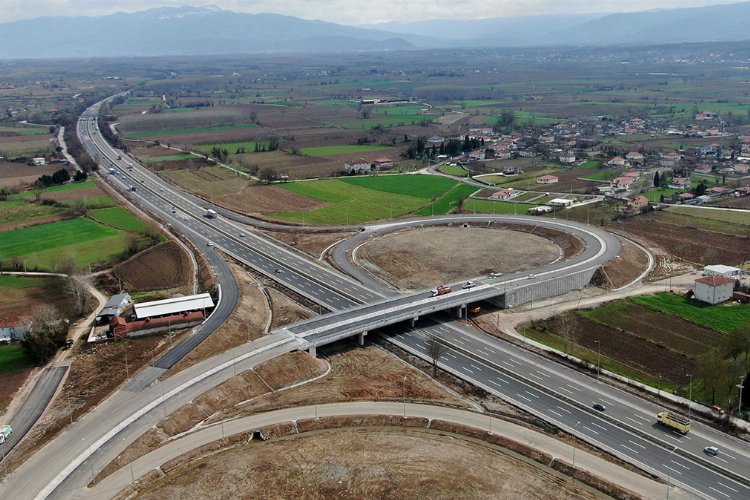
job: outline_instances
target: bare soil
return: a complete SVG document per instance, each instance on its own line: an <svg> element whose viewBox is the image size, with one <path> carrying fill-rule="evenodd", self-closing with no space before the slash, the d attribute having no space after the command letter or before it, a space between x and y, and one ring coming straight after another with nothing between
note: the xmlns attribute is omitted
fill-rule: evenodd
<svg viewBox="0 0 750 500"><path fill-rule="evenodd" d="M203 498L232 497L263 498L271 491L276 498L519 498L527 497L548 499L569 498L597 498L594 493L526 460L509 456L497 448L455 435L447 435L411 428L369 428L316 432L297 437L243 445L175 470L164 478L153 482L140 491L139 498Z"/></svg>
<svg viewBox="0 0 750 500"><path fill-rule="evenodd" d="M661 213L652 213L624 220L621 229L649 243L662 248L669 254L679 259L703 265L714 264L719 260L728 264L743 262L747 258L750 239L746 237L725 234L667 222Z"/></svg>
<svg viewBox="0 0 750 500"><path fill-rule="evenodd" d="M226 321L204 341L168 371L168 375L172 375L216 354L227 350L249 341L257 339L264 335L270 312L266 296L258 282L246 270L228 260L231 269L240 289L240 298L235 309Z"/></svg>
<svg viewBox="0 0 750 500"><path fill-rule="evenodd" d="M263 231L268 235L300 250L317 259L323 251L333 244L349 237L355 233L351 232L331 232L311 233L276 231Z"/></svg>
<svg viewBox="0 0 750 500"><path fill-rule="evenodd" d="M0 188L5 187L11 188L30 185L39 177L45 174L50 175L61 168L61 165L29 166L23 163L0 161Z"/></svg>
<svg viewBox="0 0 750 500"><path fill-rule="evenodd" d="M82 348L74 347L78 351L69 369L69 374L58 396L25 438L9 455L8 466L9 471L15 469L40 448L53 439L70 424L71 419L75 420L95 406L108 396L126 380L126 355L130 376L169 348L169 343L160 337L143 337L101 344ZM182 339L183 333L174 339L175 343Z"/></svg>
<svg viewBox="0 0 750 500"><path fill-rule="evenodd" d="M191 272L191 263L181 246L173 241L169 241L143 251L125 262L113 267L112 272L115 277L121 280L123 288L130 290L144 291L162 289L185 288L184 292L188 293L192 279Z"/></svg>
<svg viewBox="0 0 750 500"><path fill-rule="evenodd" d="M389 234L366 243L360 247L356 254L357 260L364 268L401 289L416 289L434 286L442 283L484 275L490 272L512 272L529 270L553 262L561 256L562 249L545 238L527 233L502 229L490 229L470 226L466 228L439 227L407 230Z"/></svg>
<svg viewBox="0 0 750 500"><path fill-rule="evenodd" d="M272 316L271 329L286 325L298 321L309 318L315 315L314 312L298 304L288 297L277 290L269 287L268 291L273 311Z"/></svg>
<svg viewBox="0 0 750 500"><path fill-rule="evenodd" d="M35 369L30 367L11 371L2 372L2 384L0 384L0 420L4 420L2 417L7 408L19 392L26 381Z"/></svg>
<svg viewBox="0 0 750 500"><path fill-rule="evenodd" d="M639 247L624 238L620 237L620 241L622 245L622 249L620 253L616 258L604 265L601 271L605 277L603 288L618 288L626 285L636 279L648 267L648 255Z"/></svg>
<svg viewBox="0 0 750 500"><path fill-rule="evenodd" d="M736 208L750 209L750 196L744 196L746 197L734 198L730 199L722 200L713 206Z"/></svg>

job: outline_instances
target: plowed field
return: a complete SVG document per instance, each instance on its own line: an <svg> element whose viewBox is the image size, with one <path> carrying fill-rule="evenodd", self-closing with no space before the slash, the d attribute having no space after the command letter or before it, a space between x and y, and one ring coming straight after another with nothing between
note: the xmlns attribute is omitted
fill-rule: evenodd
<svg viewBox="0 0 750 500"><path fill-rule="evenodd" d="M127 261L114 267L113 274L121 280L124 288L131 290L150 290L172 288L188 285L190 281L191 266L188 258L180 246L170 241L147 250Z"/></svg>

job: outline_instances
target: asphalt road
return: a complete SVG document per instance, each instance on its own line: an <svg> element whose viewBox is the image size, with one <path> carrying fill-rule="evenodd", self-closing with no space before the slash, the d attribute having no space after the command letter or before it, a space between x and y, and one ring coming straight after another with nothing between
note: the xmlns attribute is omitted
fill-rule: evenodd
<svg viewBox="0 0 750 500"><path fill-rule="evenodd" d="M3 456L8 454L22 439L46 409L56 391L68 368L67 366L45 368L31 392L18 410L8 423L12 429L12 434L0 447Z"/></svg>

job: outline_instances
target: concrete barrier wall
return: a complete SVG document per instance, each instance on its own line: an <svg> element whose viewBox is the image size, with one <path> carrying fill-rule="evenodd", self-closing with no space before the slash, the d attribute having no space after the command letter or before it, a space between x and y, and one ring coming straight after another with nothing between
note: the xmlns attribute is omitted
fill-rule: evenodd
<svg viewBox="0 0 750 500"><path fill-rule="evenodd" d="M584 288L591 280L596 268L583 270L573 274L527 285L518 287L508 291L504 297L498 297L497 304L503 307L513 307L532 302L534 300L540 300L555 296L559 296L574 290L578 290Z"/></svg>

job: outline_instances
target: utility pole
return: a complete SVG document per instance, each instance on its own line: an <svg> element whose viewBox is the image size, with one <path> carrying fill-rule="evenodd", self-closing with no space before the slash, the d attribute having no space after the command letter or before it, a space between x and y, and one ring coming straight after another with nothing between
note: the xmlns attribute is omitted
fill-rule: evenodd
<svg viewBox="0 0 750 500"><path fill-rule="evenodd" d="M688 420L690 420L691 413L692 395L692 390L693 374L686 374L687 378L688 376L690 381L689 384L689 393L688 412Z"/></svg>
<svg viewBox="0 0 750 500"><path fill-rule="evenodd" d="M597 363L597 381L601 380L600 379L600 368L601 348L601 344L599 340L594 340L594 341L597 345L598 350Z"/></svg>
<svg viewBox="0 0 750 500"><path fill-rule="evenodd" d="M745 377L746 376L740 376L739 382L740 382L737 386L739 389L739 396L738 407L737 412L740 413L741 412L742 400L742 392L744 388L743 382Z"/></svg>

